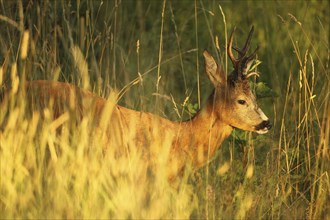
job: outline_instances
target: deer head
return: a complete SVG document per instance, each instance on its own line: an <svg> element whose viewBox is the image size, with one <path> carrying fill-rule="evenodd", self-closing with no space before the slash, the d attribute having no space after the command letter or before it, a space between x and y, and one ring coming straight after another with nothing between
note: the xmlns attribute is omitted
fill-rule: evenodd
<svg viewBox="0 0 330 220"><path fill-rule="evenodd" d="M271 128L271 124L269 120L258 106L254 95L250 88L249 77L256 74L255 72L249 73L249 69L252 64L257 51L258 47L249 56L247 53L249 49L251 39L254 29L252 27L244 46L242 49L232 46L235 29L232 31L227 48L227 53L233 64L234 69L227 78L223 69L217 64L212 56L205 50L204 53L206 73L213 84L215 89L209 99L209 103L212 103L213 111L217 119L233 127L248 131L254 131L261 134L266 133ZM238 58L234 57L232 49L238 52Z"/></svg>

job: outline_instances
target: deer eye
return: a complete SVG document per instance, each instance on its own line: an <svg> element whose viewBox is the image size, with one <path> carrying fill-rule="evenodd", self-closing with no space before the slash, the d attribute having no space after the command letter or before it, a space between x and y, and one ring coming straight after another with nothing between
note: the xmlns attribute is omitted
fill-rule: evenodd
<svg viewBox="0 0 330 220"><path fill-rule="evenodd" d="M242 105L246 104L246 101L244 100L238 100L238 103Z"/></svg>

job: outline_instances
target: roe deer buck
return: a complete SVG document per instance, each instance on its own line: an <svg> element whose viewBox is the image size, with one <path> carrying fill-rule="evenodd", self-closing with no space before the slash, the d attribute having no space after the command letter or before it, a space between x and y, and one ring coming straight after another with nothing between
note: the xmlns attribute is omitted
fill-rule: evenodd
<svg viewBox="0 0 330 220"><path fill-rule="evenodd" d="M157 139L160 141L171 140L169 158L167 164L169 168L168 173L168 178L173 180L183 169L188 161L197 169L206 164L210 158L212 158L224 139L228 137L232 132L233 128L237 128L248 131L254 131L261 134L266 133L271 128L271 124L269 120L258 106L255 97L250 88L248 78L255 73L250 73L249 68L253 61L257 51L258 47L248 56L248 52L253 31L253 26L242 49L237 48L232 45L235 28L232 32L227 47L227 53L233 64L234 69L227 78L223 69L217 64L212 56L205 50L203 54L205 59L205 65L206 73L214 86L214 90L207 100L206 104L194 117L187 121L181 122L171 121L149 113L132 110L118 105L114 103L111 112L105 114L111 114L109 122L109 132L117 133L109 137L120 139L122 144L126 146L132 144L145 149L153 140ZM93 108L94 113L97 118L105 108L107 100L87 91L66 83L39 80L37 81L31 81L26 83L26 93L35 94L30 97L37 99L39 104L48 101L49 97L53 97L56 100L53 105L55 117L59 116L60 106L64 103L68 104L73 94L79 94L81 100L92 100L93 105L84 106L82 101L77 101L78 108L76 110L79 115L84 115L85 110ZM126 143L120 138L124 136L129 136L132 142L126 141ZM234 57L232 49L238 52L238 58ZM99 124L103 123L99 118ZM146 149L148 152L152 149ZM158 133L154 132L156 129Z"/></svg>

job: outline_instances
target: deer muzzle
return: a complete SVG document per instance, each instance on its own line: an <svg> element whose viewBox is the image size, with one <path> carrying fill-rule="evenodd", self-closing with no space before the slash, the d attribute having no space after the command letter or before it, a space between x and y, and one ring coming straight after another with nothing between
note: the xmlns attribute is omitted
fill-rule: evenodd
<svg viewBox="0 0 330 220"><path fill-rule="evenodd" d="M255 127L256 132L260 134L262 134L266 133L271 129L272 125L270 121L269 120L265 120L263 121L258 125Z"/></svg>

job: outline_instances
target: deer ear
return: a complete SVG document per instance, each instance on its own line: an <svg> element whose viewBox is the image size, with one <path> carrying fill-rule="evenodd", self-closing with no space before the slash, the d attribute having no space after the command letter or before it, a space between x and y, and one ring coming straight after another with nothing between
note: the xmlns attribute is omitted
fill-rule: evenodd
<svg viewBox="0 0 330 220"><path fill-rule="evenodd" d="M205 67L206 73L213 84L216 87L220 85L225 83L225 75L222 69L218 65L210 53L206 50L205 49L203 53L205 60Z"/></svg>

